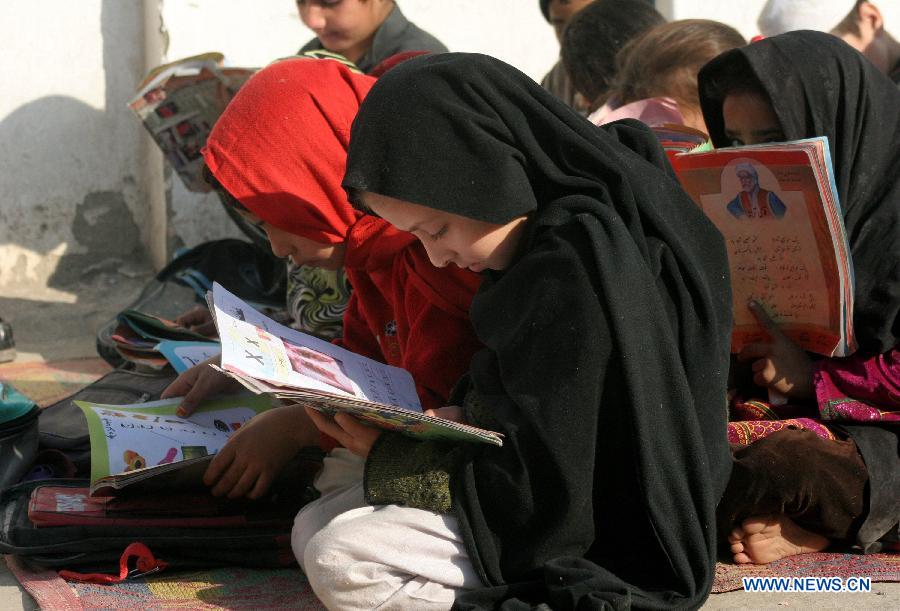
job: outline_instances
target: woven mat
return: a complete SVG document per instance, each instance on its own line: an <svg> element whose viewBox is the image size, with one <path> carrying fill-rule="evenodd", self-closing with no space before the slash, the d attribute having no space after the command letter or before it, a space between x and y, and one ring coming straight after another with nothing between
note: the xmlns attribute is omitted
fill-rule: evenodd
<svg viewBox="0 0 900 611"><path fill-rule="evenodd" d="M811 553L793 556L765 565L743 565L718 563L712 593L719 593L743 589L742 578L747 577L840 577L845 580L849 577L869 577L872 582L900 582L900 554L877 554L863 555L839 553Z"/></svg>
<svg viewBox="0 0 900 611"><path fill-rule="evenodd" d="M324 608L313 593L300 569L257 569L227 568L174 572L113 585L97 585L65 582L55 571L30 567L17 557L6 556L7 564L11 572L41 608L56 611L77 611L101 609L110 611L144 609L238 610L285 609L308 611L323 611Z"/></svg>
<svg viewBox="0 0 900 611"><path fill-rule="evenodd" d="M173 573L131 581L116 585L96 585L65 582L52 570L30 568L19 558L7 556L6 560L11 572L42 609L57 611L159 609L293 609L319 611L324 609L309 587L302 573L296 569L257 569L225 568ZM872 582L900 582L900 554L874 554L866 556L837 553L816 553L791 557L766 565L739 565L718 563L712 593L720 593L742 589L741 577L842 577L861 576L870 578Z"/></svg>
<svg viewBox="0 0 900 611"><path fill-rule="evenodd" d="M11 363L0 365L0 380L10 384L41 407L46 407L72 394L96 380L112 368L101 357L64 360L53 362L33 362Z"/></svg>

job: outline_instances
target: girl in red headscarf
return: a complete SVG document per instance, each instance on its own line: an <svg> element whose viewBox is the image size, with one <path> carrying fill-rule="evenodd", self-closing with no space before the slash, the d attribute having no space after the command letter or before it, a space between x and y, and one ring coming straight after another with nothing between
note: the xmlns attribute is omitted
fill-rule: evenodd
<svg viewBox="0 0 900 611"><path fill-rule="evenodd" d="M249 220L265 231L276 256L289 257L297 264L332 269L343 267L354 290L343 319L343 338L335 341L355 352L411 371L424 409L443 406L454 384L466 370L472 356L479 346L468 318L469 305L480 280L476 273L454 267L440 269L433 266L419 240L378 218L363 215L352 207L342 186L351 122L375 79L355 73L337 61L296 58L276 62L254 75L240 90L215 125L203 153L215 187ZM286 406L262 414L238 432L212 462L204 478L217 495L258 497L265 492L280 468L303 446L318 444L319 434L300 406ZM201 398L221 392L231 381L209 367L199 366L182 374L162 396L184 396L182 414L190 414ZM324 473L336 472L349 481L361 477L361 463L340 448L327 457Z"/></svg>

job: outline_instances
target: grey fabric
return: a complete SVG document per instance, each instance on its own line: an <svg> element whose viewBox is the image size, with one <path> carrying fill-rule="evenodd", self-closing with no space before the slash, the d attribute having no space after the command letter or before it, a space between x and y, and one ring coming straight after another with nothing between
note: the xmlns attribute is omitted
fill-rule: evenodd
<svg viewBox="0 0 900 611"><path fill-rule="evenodd" d="M391 13L378 29L375 35L372 46L356 64L361 71L368 73L384 60L398 53L409 51L428 51L438 53L447 52L448 48L435 37L417 26L405 17L399 7L395 6ZM299 53L325 48L317 37L308 42L300 49Z"/></svg>

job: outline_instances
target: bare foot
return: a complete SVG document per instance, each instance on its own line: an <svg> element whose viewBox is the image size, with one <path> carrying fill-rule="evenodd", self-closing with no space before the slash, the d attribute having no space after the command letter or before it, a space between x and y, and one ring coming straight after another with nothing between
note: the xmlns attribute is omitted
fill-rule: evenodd
<svg viewBox="0 0 900 611"><path fill-rule="evenodd" d="M829 539L804 529L784 514L752 517L744 520L740 527L735 528L728 537L734 561L740 564L746 563L765 564L788 556L821 551L830 545Z"/></svg>

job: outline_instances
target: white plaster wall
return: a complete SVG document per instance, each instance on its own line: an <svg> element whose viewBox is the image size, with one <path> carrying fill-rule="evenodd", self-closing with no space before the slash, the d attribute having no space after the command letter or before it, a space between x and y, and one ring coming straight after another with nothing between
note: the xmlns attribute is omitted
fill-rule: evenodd
<svg viewBox="0 0 900 611"><path fill-rule="evenodd" d="M720 21L736 28L748 40L758 34L756 19L766 0L743 0L739 2L728 0L657 0L656 6L669 20L701 18ZM852 0L847 0L852 4Z"/></svg>
<svg viewBox="0 0 900 611"><path fill-rule="evenodd" d="M5 43L0 58L0 273L0 287L45 281L59 271L57 267L64 256L76 266L85 262L77 256L91 250L86 228L123 222L127 227L110 239L118 250L131 249L122 239L139 243L136 226L140 224L142 208L137 184L140 128L124 105L141 69L141 46L133 43L142 39L143 28L139 2L113 5L102 0L4 0L0 5L0 39Z"/></svg>

